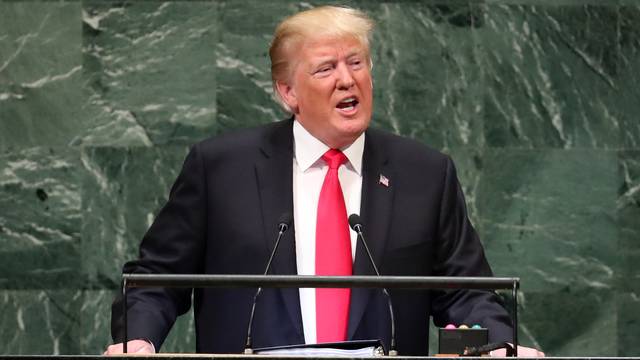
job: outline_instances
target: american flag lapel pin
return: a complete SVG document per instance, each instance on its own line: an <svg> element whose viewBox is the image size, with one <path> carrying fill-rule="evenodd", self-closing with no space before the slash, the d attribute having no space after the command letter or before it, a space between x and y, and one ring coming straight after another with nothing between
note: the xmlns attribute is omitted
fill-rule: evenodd
<svg viewBox="0 0 640 360"><path fill-rule="evenodd" d="M380 184L386 187L389 187L390 180L385 176L386 175L380 174L379 179L379 184Z"/></svg>

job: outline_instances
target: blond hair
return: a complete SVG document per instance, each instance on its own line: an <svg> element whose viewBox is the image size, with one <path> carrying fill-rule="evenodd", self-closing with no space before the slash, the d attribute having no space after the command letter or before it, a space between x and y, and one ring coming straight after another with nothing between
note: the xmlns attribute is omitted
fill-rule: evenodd
<svg viewBox="0 0 640 360"><path fill-rule="evenodd" d="M365 49L368 62L371 67L369 42L375 23L362 11L347 7L335 6L322 6L297 13L284 19L276 28L269 51L271 62L271 69L272 83L276 100L289 112L293 112L281 98L276 87L276 81L287 81L293 71L292 56L292 51L299 47L305 39L324 37L337 38L351 37L357 39Z"/></svg>

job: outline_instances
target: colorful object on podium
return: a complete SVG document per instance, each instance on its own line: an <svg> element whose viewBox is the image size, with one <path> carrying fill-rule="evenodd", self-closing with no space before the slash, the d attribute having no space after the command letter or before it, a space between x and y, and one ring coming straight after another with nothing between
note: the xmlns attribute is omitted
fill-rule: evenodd
<svg viewBox="0 0 640 360"><path fill-rule="evenodd" d="M465 324L461 324L457 327L453 324L448 324L447 326L439 329L439 344L438 355L462 355L467 347L479 347L488 344L488 329L484 328L477 324L475 324L470 328Z"/></svg>

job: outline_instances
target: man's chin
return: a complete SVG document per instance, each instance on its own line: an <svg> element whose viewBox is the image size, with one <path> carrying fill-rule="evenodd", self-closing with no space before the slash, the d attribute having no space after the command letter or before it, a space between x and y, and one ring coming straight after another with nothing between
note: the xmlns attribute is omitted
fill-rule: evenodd
<svg viewBox="0 0 640 360"><path fill-rule="evenodd" d="M329 145L333 148L343 148L352 144L367 128L368 122L366 125L358 126L354 126L342 127L336 134L333 139L334 146Z"/></svg>
<svg viewBox="0 0 640 360"><path fill-rule="evenodd" d="M368 128L369 124L369 120L362 117L358 117L354 118L350 118L342 120L340 129L343 133L348 134L351 136L355 136L356 138L361 134Z"/></svg>

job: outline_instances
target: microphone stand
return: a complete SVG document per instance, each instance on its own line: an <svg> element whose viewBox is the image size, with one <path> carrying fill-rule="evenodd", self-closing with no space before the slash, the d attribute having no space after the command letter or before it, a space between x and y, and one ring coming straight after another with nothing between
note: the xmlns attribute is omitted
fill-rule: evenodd
<svg viewBox="0 0 640 360"><path fill-rule="evenodd" d="M268 260L265 270L263 275L268 275L271 265L273 259L277 250L281 239L284 233L288 230L291 219L291 215L287 213L281 216L278 226L279 230L277 238L273 249ZM252 305L247 331L247 335L244 352L246 354L253 354L252 345L252 326L253 322L258 298L262 292L262 286L260 286L255 293Z"/></svg>
<svg viewBox="0 0 640 360"><path fill-rule="evenodd" d="M372 255L366 242L363 235L362 230L363 227L361 223L360 218L357 214L353 214L349 216L349 223L352 228L357 234L361 241L364 247L371 264L377 276L381 276L373 259ZM382 292L385 296L387 300L389 311L391 326L391 331L390 348L388 354L390 356L397 356L395 333L395 318L390 294L389 293L386 288L381 288Z"/></svg>

